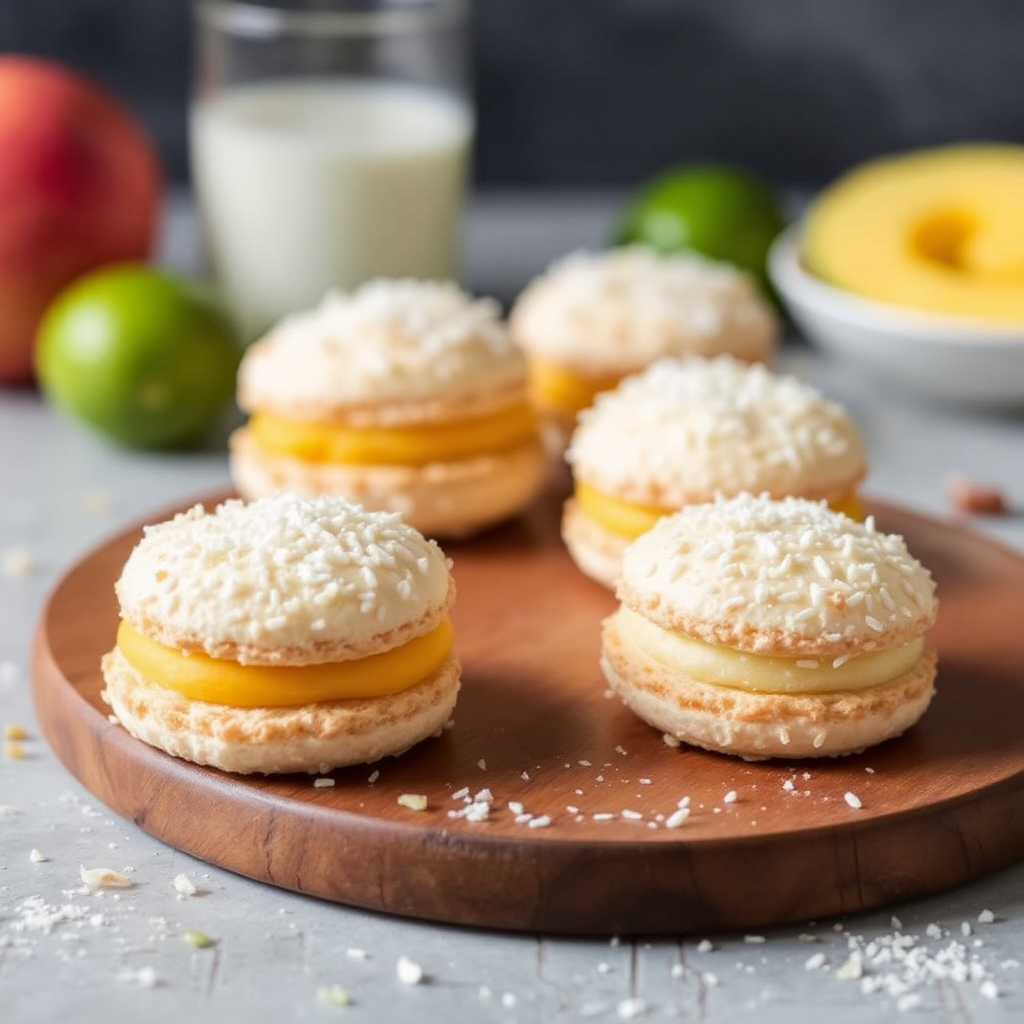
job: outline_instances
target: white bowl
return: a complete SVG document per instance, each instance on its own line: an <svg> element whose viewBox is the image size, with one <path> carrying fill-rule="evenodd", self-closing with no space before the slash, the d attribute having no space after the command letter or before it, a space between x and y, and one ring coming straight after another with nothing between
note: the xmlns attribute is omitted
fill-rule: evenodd
<svg viewBox="0 0 1024 1024"><path fill-rule="evenodd" d="M1024 406L1024 324L1003 324L921 313L858 296L823 282L805 269L799 257L800 225L795 223L779 235L769 252L768 267L770 277L796 327L810 343L833 355L859 364L896 385L934 399L976 406Z"/></svg>

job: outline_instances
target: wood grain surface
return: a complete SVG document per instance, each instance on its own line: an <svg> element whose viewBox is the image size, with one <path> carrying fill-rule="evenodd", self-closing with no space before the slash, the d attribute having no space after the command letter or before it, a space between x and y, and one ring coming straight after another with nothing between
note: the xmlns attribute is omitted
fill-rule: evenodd
<svg viewBox="0 0 1024 1024"><path fill-rule="evenodd" d="M555 486L527 515L470 543L447 544L459 590L454 620L464 682L452 729L397 758L331 773L333 788L314 787L311 776L235 777L179 761L133 739L111 720L101 697L100 655L113 645L118 615L112 585L142 528L133 528L85 556L54 589L38 624L33 656L34 697L42 730L63 763L95 796L154 836L211 863L279 887L392 914L491 928L554 934L688 934L759 927L856 912L947 888L1009 863L1024 851L1024 558L964 528L873 503L881 528L902 534L939 583L940 617L932 636L941 656L936 698L922 722L903 737L855 756L819 761L748 763L683 747L674 750L607 693L598 665L598 622L615 606L611 596L574 569L557 535L562 490ZM475 822L459 817L465 789L493 794L489 819ZM429 807L419 813L397 804L402 793L426 794ZM686 796L692 813L679 828L666 828L666 820ZM547 827L531 827L508 802L522 804L521 815L550 816Z"/></svg>

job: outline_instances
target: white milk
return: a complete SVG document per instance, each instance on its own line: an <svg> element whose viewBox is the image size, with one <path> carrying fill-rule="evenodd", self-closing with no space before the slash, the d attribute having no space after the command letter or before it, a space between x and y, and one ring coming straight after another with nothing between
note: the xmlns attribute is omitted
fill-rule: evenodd
<svg viewBox="0 0 1024 1024"><path fill-rule="evenodd" d="M371 84L343 80L280 81L241 87L194 106L191 113L192 172L213 269L248 340L285 314L315 306L330 287L350 288L373 276L440 278L456 277L461 207L472 127L470 112L461 102L426 88L390 83Z"/></svg>

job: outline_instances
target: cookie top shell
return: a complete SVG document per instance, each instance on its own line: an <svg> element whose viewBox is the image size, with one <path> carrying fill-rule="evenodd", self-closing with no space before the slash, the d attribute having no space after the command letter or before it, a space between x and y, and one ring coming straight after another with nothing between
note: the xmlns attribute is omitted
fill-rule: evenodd
<svg viewBox="0 0 1024 1024"><path fill-rule="evenodd" d="M711 356L726 351L748 361L767 360L775 349L779 328L778 319L751 278L734 267L692 254L662 255L641 246L627 246L601 251L578 251L561 258L528 284L513 305L508 324L513 338L532 356L592 374L628 372L663 356L692 353Z"/></svg>
<svg viewBox="0 0 1024 1024"><path fill-rule="evenodd" d="M454 596L448 561L439 547L392 513L370 512L341 498L280 494L247 503L233 498L208 511L198 504L166 521L148 526L127 559L115 588L123 617L144 635L176 650L196 651L249 664L304 665L357 658L390 649L434 628L446 614Z"/></svg>
<svg viewBox="0 0 1024 1024"><path fill-rule="evenodd" d="M871 516L862 524L817 502L799 498L774 499L746 494L690 506L662 519L626 549L617 593L623 605L665 628L699 640L757 654L833 658L899 646L926 633L938 614L935 584L928 570L909 552L903 537L878 530Z"/></svg>
<svg viewBox="0 0 1024 1024"><path fill-rule="evenodd" d="M474 396L525 387L525 357L510 339L494 299L472 297L453 283L407 279L376 279L351 292L330 292L316 308L286 317L246 351L238 373L238 401L244 411L266 410L311 421L344 414L345 410L404 403L454 402Z"/></svg>
<svg viewBox="0 0 1024 1024"><path fill-rule="evenodd" d="M712 499L716 494L765 493L780 497L791 494L833 501L850 494L867 471L866 455L856 424L843 408L797 378L773 373L761 364L746 364L726 355L710 359L695 356L659 360L640 373L622 380L616 389L598 395L593 406L581 413L566 454L576 479L623 500L669 508Z"/></svg>

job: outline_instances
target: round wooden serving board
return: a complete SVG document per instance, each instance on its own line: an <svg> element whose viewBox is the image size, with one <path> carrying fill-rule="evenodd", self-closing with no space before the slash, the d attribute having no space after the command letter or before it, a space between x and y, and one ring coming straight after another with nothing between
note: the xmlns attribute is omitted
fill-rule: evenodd
<svg viewBox="0 0 1024 1024"><path fill-rule="evenodd" d="M936 698L923 720L904 737L843 759L752 763L667 744L608 694L598 666L598 622L615 606L611 596L576 570L561 545L557 525L562 494L555 489L526 516L471 542L445 545L457 577L456 640L465 671L453 728L398 758L333 772L334 787L314 787L312 776L236 777L176 760L137 741L110 720L101 694L100 657L113 644L118 614L112 586L140 531L134 528L89 554L56 587L39 622L33 657L34 694L41 727L63 763L95 796L154 836L211 863L280 887L393 914L492 928L567 934L680 934L745 929L846 914L941 890L1006 864L1024 854L1024 559L965 529L875 504L880 528L900 534L937 579L942 609L933 637L941 658ZM493 796L489 819L474 822L453 813L485 786ZM420 813L397 804L402 793L426 794L429 807ZM678 829L664 824L685 796L691 815ZM530 827L508 803L522 804L522 814L551 816L548 827ZM860 798L860 810L846 803L847 792Z"/></svg>

